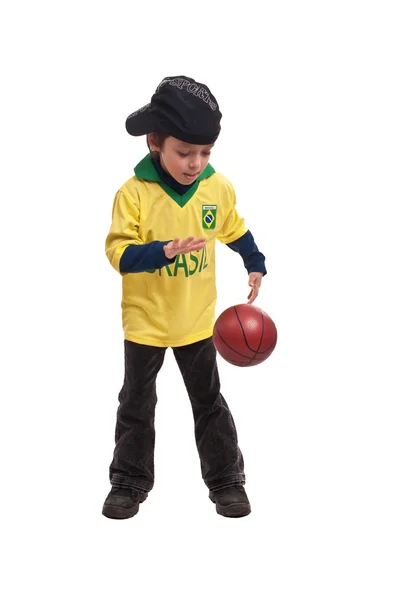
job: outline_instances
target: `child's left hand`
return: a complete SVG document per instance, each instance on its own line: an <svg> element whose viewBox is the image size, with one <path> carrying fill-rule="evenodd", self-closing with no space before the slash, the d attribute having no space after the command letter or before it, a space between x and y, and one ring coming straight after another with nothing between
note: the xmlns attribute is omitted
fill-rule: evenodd
<svg viewBox="0 0 398 600"><path fill-rule="evenodd" d="M261 285L263 277L263 273L255 272L251 272L249 275L249 286L252 288L250 293L248 297L248 304L251 304L256 299L258 295L259 289Z"/></svg>

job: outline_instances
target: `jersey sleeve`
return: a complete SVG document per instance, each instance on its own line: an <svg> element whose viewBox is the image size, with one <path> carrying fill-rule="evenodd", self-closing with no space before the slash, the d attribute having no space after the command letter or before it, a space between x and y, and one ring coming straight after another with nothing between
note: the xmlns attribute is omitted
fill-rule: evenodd
<svg viewBox="0 0 398 600"><path fill-rule="evenodd" d="M119 190L115 196L112 213L112 224L105 245L106 254L112 266L121 274L143 272L158 269L175 262L176 258L168 259L165 254L163 248L171 240L155 241L148 243L144 243L139 234L140 214L138 204L128 197L123 191Z"/></svg>
<svg viewBox="0 0 398 600"><path fill-rule="evenodd" d="M233 242L229 243L228 247L234 251L239 253L243 261L248 273L255 272L260 272L265 275L267 272L265 265L265 256L259 251L251 232L247 231L244 235Z"/></svg>
<svg viewBox="0 0 398 600"><path fill-rule="evenodd" d="M138 203L134 202L132 198L128 198L126 194L120 189L116 194L113 205L111 227L106 239L105 246L105 250L107 257L114 269L120 272L119 267L121 257L128 245L140 245L144 243L139 234L140 213Z"/></svg>
<svg viewBox="0 0 398 600"><path fill-rule="evenodd" d="M226 179L226 192L227 196L226 200L228 207L226 217L221 229L217 235L217 239L224 244L228 244L233 242L245 234L247 230L244 219L239 216L236 207L236 198L235 191L231 183Z"/></svg>

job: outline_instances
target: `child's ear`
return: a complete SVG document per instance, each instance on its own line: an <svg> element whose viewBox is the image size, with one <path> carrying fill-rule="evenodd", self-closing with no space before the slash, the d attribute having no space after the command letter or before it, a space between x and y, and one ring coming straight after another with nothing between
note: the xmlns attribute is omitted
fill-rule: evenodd
<svg viewBox="0 0 398 600"><path fill-rule="evenodd" d="M147 137L148 143L148 145L151 151L160 152L160 148L156 143L154 139L154 137L152 133L149 133Z"/></svg>

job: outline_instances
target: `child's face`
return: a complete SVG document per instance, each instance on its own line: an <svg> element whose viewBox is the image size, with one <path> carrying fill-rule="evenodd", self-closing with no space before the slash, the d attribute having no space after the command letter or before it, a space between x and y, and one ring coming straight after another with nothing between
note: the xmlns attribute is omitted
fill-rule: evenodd
<svg viewBox="0 0 398 600"><path fill-rule="evenodd" d="M158 148L160 155L160 161L162 166L175 180L184 185L188 185L196 180L199 175L203 172L207 165L209 160L211 150L214 144L204 145L197 145L191 144L181 141L176 138L170 136L165 139L162 151Z"/></svg>

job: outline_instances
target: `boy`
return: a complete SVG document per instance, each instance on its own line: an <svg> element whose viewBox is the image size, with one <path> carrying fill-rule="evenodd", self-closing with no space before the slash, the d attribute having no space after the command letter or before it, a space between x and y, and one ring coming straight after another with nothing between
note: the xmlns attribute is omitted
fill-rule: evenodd
<svg viewBox="0 0 398 600"><path fill-rule="evenodd" d="M154 463L156 379L168 347L172 347L192 405L196 441L203 479L218 513L227 517L240 517L250 514L250 504L244 488L245 480L243 456L238 445L235 425L227 404L221 393L212 334L216 299L215 274L215 240L219 240L241 255L249 274L249 304L257 297L262 278L266 272L264 258L236 210L234 189L229 181L208 163L211 150L219 134L221 116L216 99L205 85L185 76L165 78L159 85L149 104L129 116L126 122L127 132L134 136L146 135L150 153L135 167L135 175L120 188L114 200L111 228L106 240L106 254L111 264L123 277L122 317L125 341L125 379L119 398L113 459L109 471L112 488L104 503L103 514L110 518L128 518L134 516L154 485Z"/></svg>

